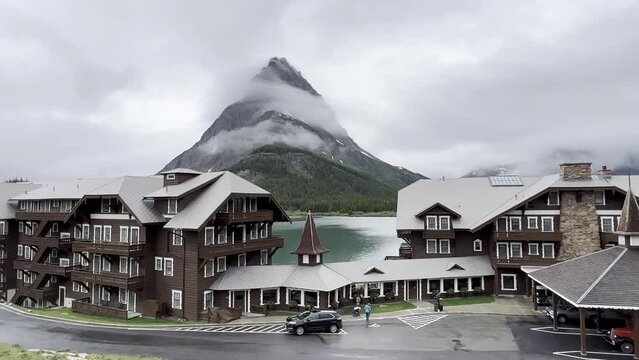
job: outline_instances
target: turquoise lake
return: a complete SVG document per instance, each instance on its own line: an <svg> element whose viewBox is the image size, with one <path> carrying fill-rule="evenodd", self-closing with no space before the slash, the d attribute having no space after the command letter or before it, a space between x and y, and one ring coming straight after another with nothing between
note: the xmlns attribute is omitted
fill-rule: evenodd
<svg viewBox="0 0 639 360"><path fill-rule="evenodd" d="M399 246L404 241L396 237L395 217L314 217L320 238L324 247L330 249L329 253L325 254L324 262L338 262L356 260L383 260L386 255L398 255ZM276 223L273 228L273 235L284 237L284 244L283 248L278 249L273 257L273 264L297 264L297 257L289 253L297 248L304 226L305 220L297 220L290 223Z"/></svg>

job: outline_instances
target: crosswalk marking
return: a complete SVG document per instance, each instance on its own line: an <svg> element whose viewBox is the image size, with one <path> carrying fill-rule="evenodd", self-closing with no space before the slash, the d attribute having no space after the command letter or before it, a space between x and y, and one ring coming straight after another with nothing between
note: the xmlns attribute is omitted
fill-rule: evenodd
<svg viewBox="0 0 639 360"><path fill-rule="evenodd" d="M174 328L173 331L190 332L198 332L221 333L261 333L282 334L289 333L283 324L258 324L256 325L244 325L222 326L224 325L201 327L186 327ZM346 334L345 330L342 330L336 334Z"/></svg>
<svg viewBox="0 0 639 360"><path fill-rule="evenodd" d="M411 327L416 330L428 325L443 318L448 315L430 313L428 314L407 315L398 317L396 318L403 322Z"/></svg>

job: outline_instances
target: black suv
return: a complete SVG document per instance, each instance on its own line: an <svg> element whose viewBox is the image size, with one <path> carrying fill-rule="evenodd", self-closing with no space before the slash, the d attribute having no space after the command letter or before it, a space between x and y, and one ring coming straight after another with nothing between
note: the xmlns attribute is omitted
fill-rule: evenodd
<svg viewBox="0 0 639 360"><path fill-rule="evenodd" d="M307 332L324 332L337 333L342 327L342 320L340 315L334 310L316 310L312 311L306 311L297 315L288 317L285 325L289 332L293 332L298 335L302 335Z"/></svg>

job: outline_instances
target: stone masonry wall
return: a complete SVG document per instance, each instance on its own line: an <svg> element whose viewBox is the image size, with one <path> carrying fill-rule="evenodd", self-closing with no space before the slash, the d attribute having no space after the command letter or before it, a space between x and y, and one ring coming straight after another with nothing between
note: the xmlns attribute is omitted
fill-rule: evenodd
<svg viewBox="0 0 639 360"><path fill-rule="evenodd" d="M577 202L577 191L563 191L561 194L561 211L560 230L563 234L563 240L557 258L561 260L565 260L585 255L600 250L600 244L598 220L594 199L594 192L590 191L581 191L581 202Z"/></svg>
<svg viewBox="0 0 639 360"><path fill-rule="evenodd" d="M592 172L591 163L570 163L566 164L560 164L560 176L565 180L577 180L590 179Z"/></svg>

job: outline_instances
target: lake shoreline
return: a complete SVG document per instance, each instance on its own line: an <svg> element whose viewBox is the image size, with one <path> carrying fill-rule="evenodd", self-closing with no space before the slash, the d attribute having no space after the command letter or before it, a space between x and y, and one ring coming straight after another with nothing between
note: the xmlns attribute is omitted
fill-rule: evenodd
<svg viewBox="0 0 639 360"><path fill-rule="evenodd" d="M396 217L396 212L392 211L368 212L357 212L346 213L338 212L313 212L313 217ZM286 212L292 220L297 220L306 218L307 212L296 210L291 211L286 211Z"/></svg>

